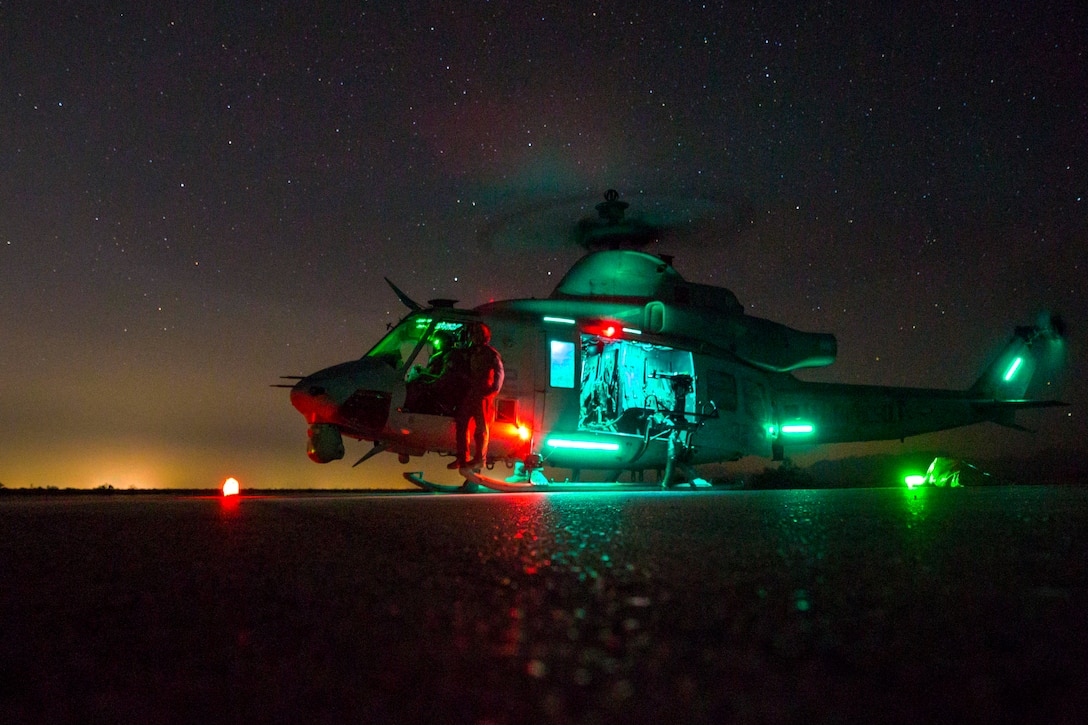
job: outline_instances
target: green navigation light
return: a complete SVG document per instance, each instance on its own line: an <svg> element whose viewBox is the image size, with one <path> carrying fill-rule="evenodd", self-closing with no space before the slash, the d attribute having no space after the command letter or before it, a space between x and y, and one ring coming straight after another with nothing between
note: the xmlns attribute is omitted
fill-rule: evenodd
<svg viewBox="0 0 1088 725"><path fill-rule="evenodd" d="M811 433L815 430L813 424L801 423L797 424L787 424L781 426L781 432L784 434L804 434Z"/></svg>
<svg viewBox="0 0 1088 725"><path fill-rule="evenodd" d="M614 452L619 450L619 444L615 443L584 440L578 440L555 438L551 438L546 441L546 445L556 448L587 450L610 451Z"/></svg>
<svg viewBox="0 0 1088 725"><path fill-rule="evenodd" d="M1008 368L1003 378L1005 382L1011 381L1023 362L1023 357L1017 357Z"/></svg>

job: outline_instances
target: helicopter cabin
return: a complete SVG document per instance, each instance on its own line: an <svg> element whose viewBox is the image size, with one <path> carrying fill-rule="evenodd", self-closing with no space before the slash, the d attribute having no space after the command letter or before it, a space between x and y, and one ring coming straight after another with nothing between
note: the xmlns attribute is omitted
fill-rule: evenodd
<svg viewBox="0 0 1088 725"><path fill-rule="evenodd" d="M488 325L506 372L491 430L490 457L514 460L537 454L548 464L562 467L653 468L672 430L702 428L697 444L709 459L735 458L750 453L769 454L774 407L764 375L827 363L835 358L834 336L802 332L746 314L730 290L686 282L665 258L625 249L591 253L574 265L548 298L498 301L463 311L445 300L409 315L366 355L386 362L400 382L392 393L390 416L383 437L404 440L391 449L413 453L453 450L453 417L466 385L456 363L464 350L467 325L477 320Z"/></svg>
<svg viewBox="0 0 1088 725"><path fill-rule="evenodd" d="M381 433L394 452L417 456L428 450L452 452L455 446L453 419L466 382L457 368L469 323L482 321L492 329L492 342L503 358L506 375L491 428L490 458L515 461L537 454L545 465L572 468L642 469L658 467L670 432L678 421L694 422L700 414L722 404L728 421L737 409L738 389L735 377L711 371L710 359L644 334L636 328L622 327L582 315L567 317L541 314L543 300L504 303L504 309L474 310L432 309L409 315L365 356L381 363L399 382L391 389L389 418ZM706 452L722 455L719 445L711 445ZM735 444L728 444L725 456L735 456ZM576 312L565 305L561 311Z"/></svg>

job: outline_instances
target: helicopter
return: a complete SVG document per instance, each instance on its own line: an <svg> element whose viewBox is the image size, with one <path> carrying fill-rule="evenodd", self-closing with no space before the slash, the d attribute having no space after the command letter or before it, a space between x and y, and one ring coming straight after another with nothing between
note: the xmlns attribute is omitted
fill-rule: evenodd
<svg viewBox="0 0 1088 725"><path fill-rule="evenodd" d="M588 252L573 265L548 297L494 301L464 310L447 298L418 303L385 278L409 312L363 356L304 376L289 376L290 402L308 421L307 454L322 465L345 457L344 437L373 443L355 466L381 453L396 454L402 466L427 453L456 455L454 411L462 391L457 383L432 372L440 360L464 345L473 325L486 324L505 367L505 381L497 396L486 464L461 468L462 486L434 483L418 470L403 473L408 482L431 492L591 490L598 487L661 488L708 486L694 467L755 456L781 462L791 446L889 440L989 421L1015 428L1017 410L1065 405L1059 401L1025 398L1033 374L1042 370L1064 337L1064 325L1056 315L1016 329L1005 347L966 391L802 381L793 371L831 365L839 352L834 334L802 331L749 314L729 289L688 281L674 268L672 257L643 251L662 231L653 222L624 216L628 205L611 189L596 207L599 216L580 219L571 234ZM513 469L508 477L490 474L499 461ZM571 472L561 483L545 474L557 469ZM583 471L605 472L594 481L581 481Z"/></svg>

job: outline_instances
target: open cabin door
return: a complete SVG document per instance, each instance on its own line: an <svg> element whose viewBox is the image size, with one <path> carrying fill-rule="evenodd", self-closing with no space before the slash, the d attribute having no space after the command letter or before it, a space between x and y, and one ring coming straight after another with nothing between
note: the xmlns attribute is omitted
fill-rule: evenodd
<svg viewBox="0 0 1088 725"><path fill-rule="evenodd" d="M693 390L678 401L672 379L678 376L688 376L693 382L695 375L692 354L688 351L626 339L616 339L590 334L582 334L580 338L582 357L578 430L639 435L645 435L649 425L651 436L666 429L660 414L681 409L687 414L695 411L695 395Z"/></svg>

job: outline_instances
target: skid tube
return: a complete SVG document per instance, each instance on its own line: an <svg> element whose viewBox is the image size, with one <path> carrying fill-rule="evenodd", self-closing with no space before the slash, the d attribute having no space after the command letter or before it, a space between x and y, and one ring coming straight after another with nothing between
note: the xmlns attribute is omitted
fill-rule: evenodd
<svg viewBox="0 0 1088 725"><path fill-rule="evenodd" d="M664 488L659 484L604 482L517 483L492 478L484 475L480 471L465 468L459 471L465 479L465 483L461 485L438 484L424 479L422 471L403 473L404 478L425 491L436 493L472 493L481 489L501 493L543 492L584 492L629 491L692 490L700 489L711 490L710 486L699 486L688 484L680 484Z"/></svg>
<svg viewBox="0 0 1088 725"><path fill-rule="evenodd" d="M506 493L523 492L534 492L617 491L621 490L636 491L647 491L662 490L659 484L648 484L608 482L516 483L496 479L482 475L479 471L463 470L462 474L466 479L482 487L498 492Z"/></svg>
<svg viewBox="0 0 1088 725"><path fill-rule="evenodd" d="M470 493L476 491L476 485L469 481L467 477L464 483L460 485L451 485L435 483L424 479L422 470L413 472L405 472L402 474L405 479L425 491L436 493Z"/></svg>

